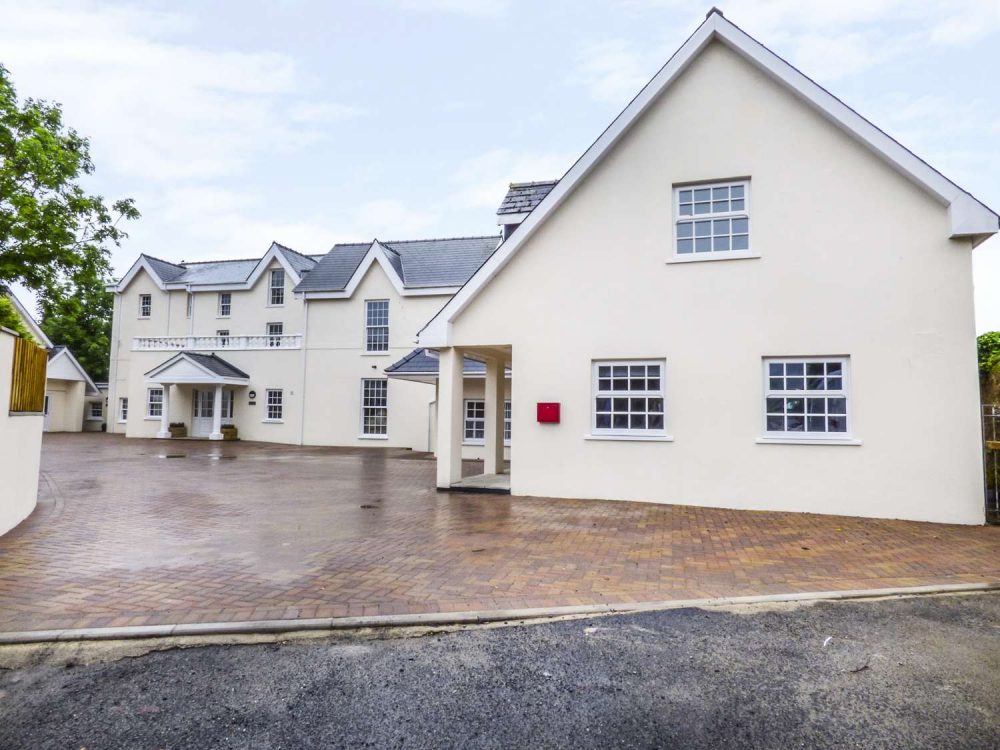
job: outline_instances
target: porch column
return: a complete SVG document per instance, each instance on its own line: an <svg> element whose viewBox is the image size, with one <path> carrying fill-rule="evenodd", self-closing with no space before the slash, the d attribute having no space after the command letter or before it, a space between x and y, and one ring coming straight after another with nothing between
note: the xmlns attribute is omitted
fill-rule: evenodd
<svg viewBox="0 0 1000 750"><path fill-rule="evenodd" d="M157 434L157 438L170 438L169 425L169 402L170 384L162 383L162 405L160 429Z"/></svg>
<svg viewBox="0 0 1000 750"><path fill-rule="evenodd" d="M461 479L461 459L463 388L463 356L461 351L453 348L439 350L439 377L437 439L437 488L446 489Z"/></svg>
<svg viewBox="0 0 1000 750"><path fill-rule="evenodd" d="M490 360L486 362L485 383L485 445L484 474L503 474L504 462L504 362L499 360Z"/></svg>
<svg viewBox="0 0 1000 750"><path fill-rule="evenodd" d="M217 384L215 387L213 413L213 420L212 431L208 438L211 440L223 440L221 429L222 396L223 388L221 384Z"/></svg>

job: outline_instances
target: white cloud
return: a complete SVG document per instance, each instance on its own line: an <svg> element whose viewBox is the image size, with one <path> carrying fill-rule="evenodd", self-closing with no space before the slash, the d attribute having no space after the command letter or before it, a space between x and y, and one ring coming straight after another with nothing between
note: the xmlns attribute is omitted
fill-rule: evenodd
<svg viewBox="0 0 1000 750"><path fill-rule="evenodd" d="M575 79L584 85L593 99L597 101L623 104L632 99L650 79L657 69L654 62L655 50L644 49L623 39L612 39L589 45L580 52Z"/></svg>
<svg viewBox="0 0 1000 750"><path fill-rule="evenodd" d="M440 12L484 18L495 18L503 16L508 12L510 5L510 0L395 0L400 9L429 12Z"/></svg>
<svg viewBox="0 0 1000 750"><path fill-rule="evenodd" d="M492 215L502 200L511 182L535 181L560 178L573 162L575 156L567 154L516 153L506 149L494 149L464 161L451 177L456 189L448 202L450 206L459 209L479 209L487 211L487 216Z"/></svg>

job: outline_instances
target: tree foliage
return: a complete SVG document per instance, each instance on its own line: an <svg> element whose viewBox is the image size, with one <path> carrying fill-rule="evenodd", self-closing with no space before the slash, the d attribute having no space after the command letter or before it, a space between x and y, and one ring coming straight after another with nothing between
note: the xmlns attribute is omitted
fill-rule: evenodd
<svg viewBox="0 0 1000 750"><path fill-rule="evenodd" d="M5 295L5 290L0 286L0 327L4 327L14 331L22 337L34 342L36 340L24 323L20 315L14 305Z"/></svg>
<svg viewBox="0 0 1000 750"><path fill-rule="evenodd" d="M0 287L20 284L36 293L42 313L42 328L54 343L67 345L95 378L106 378L112 305L111 296L103 291L111 276L109 249L128 237L119 224L140 217L132 199L120 199L107 206L102 196L88 194L79 182L94 171L88 140L63 123L61 106L29 98L20 105L8 71L0 64Z"/></svg>
<svg viewBox="0 0 1000 750"><path fill-rule="evenodd" d="M1000 332L988 332L979 336L977 340L979 368L981 375L988 375L1000 366Z"/></svg>

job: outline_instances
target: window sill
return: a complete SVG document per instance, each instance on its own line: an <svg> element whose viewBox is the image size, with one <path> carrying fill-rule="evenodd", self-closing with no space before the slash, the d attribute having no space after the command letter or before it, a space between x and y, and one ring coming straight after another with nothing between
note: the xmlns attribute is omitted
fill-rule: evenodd
<svg viewBox="0 0 1000 750"><path fill-rule="evenodd" d="M366 435L362 434L357 436L359 440L388 440L388 435Z"/></svg>
<svg viewBox="0 0 1000 750"><path fill-rule="evenodd" d="M103 421L103 417L88 417L84 420L90 422L99 422Z"/></svg>
<svg viewBox="0 0 1000 750"><path fill-rule="evenodd" d="M385 351L363 351L360 356L390 356L391 352L387 350Z"/></svg>
<svg viewBox="0 0 1000 750"><path fill-rule="evenodd" d="M121 425L127 424L127 419L119 419L117 422L117 424L123 424Z"/></svg>
<svg viewBox="0 0 1000 750"><path fill-rule="evenodd" d="M584 440L599 441L623 441L646 442L673 442L674 438L670 435L644 435L600 434L588 433L583 436Z"/></svg>
<svg viewBox="0 0 1000 750"><path fill-rule="evenodd" d="M479 441L463 441L462 444L463 446L474 447L484 447L486 442L481 440ZM504 440L504 448L510 447L510 441Z"/></svg>
<svg viewBox="0 0 1000 750"><path fill-rule="evenodd" d="M668 264L678 264L699 262L732 260L753 259L762 257L759 253L751 252L705 252L680 255L674 255L665 262Z"/></svg>
<svg viewBox="0 0 1000 750"><path fill-rule="evenodd" d="M285 420L281 419L264 419L261 423L268 424L283 424Z"/></svg>
<svg viewBox="0 0 1000 750"><path fill-rule="evenodd" d="M812 445L857 446L863 445L863 441L859 439L849 438L808 438L786 437L759 437L754 441L758 444Z"/></svg>
<svg viewBox="0 0 1000 750"><path fill-rule="evenodd" d="M146 416L145 418L144 416L144 421L151 421L160 422L163 418L159 416Z"/></svg>

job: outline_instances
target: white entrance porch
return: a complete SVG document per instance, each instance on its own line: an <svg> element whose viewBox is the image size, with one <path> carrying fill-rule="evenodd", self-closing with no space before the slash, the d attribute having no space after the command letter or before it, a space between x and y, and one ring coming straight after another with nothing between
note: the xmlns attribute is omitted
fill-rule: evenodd
<svg viewBox="0 0 1000 750"><path fill-rule="evenodd" d="M249 375L214 354L208 355L191 352L182 352L145 374L147 386L162 388L161 422L157 438L170 438L170 417L171 387L192 386L192 437L206 437L211 440L223 440L222 424L232 424L234 388L249 386Z"/></svg>

